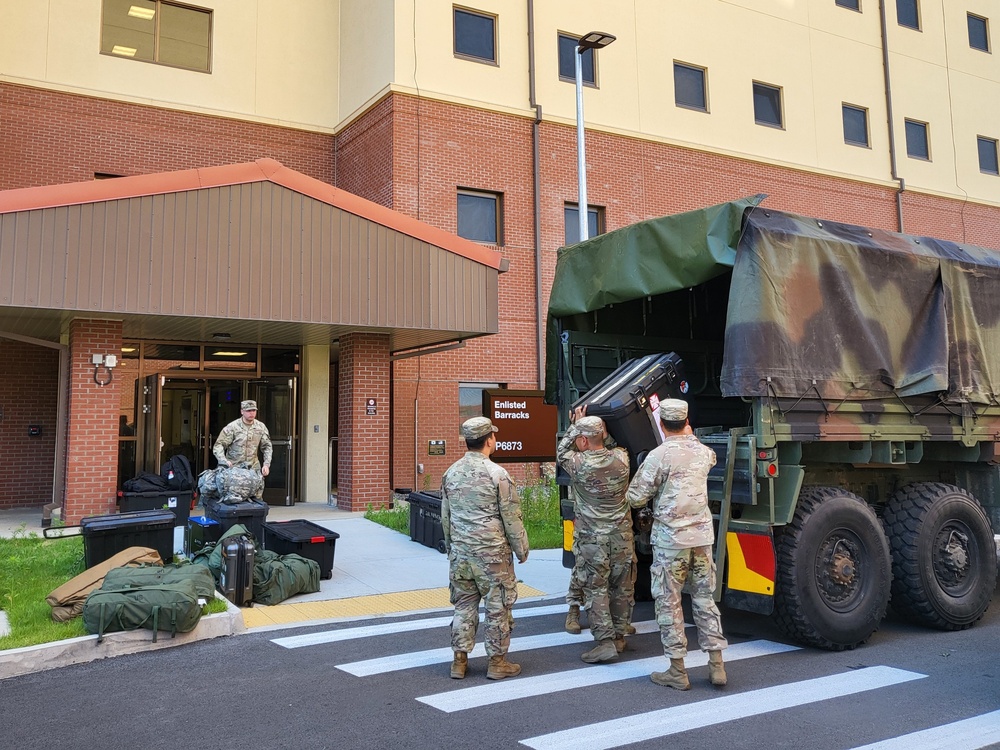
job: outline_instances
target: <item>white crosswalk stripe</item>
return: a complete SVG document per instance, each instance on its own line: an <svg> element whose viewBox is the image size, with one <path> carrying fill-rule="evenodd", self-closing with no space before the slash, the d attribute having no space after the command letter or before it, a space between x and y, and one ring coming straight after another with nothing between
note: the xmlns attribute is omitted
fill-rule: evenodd
<svg viewBox="0 0 1000 750"><path fill-rule="evenodd" d="M605 750L751 716L886 687L922 678L926 675L885 666L877 666L825 677L776 686L596 723L521 740L521 744L539 750Z"/></svg>
<svg viewBox="0 0 1000 750"><path fill-rule="evenodd" d="M1000 711L994 711L986 714L920 731L855 748L854 750L978 750L1000 744Z"/></svg>
<svg viewBox="0 0 1000 750"><path fill-rule="evenodd" d="M451 662L453 658L453 652L450 647L446 647L341 664L336 667L341 670L357 676L367 676L437 664ZM560 632L511 639L508 653L538 649L577 643L584 644L593 642L591 634L586 631L578 635ZM658 632L658 627L656 621L645 621L633 624L638 634ZM485 648L482 643L477 643L473 651L468 654L470 658L486 656Z"/></svg>
<svg viewBox="0 0 1000 750"><path fill-rule="evenodd" d="M452 616L421 619L402 619L398 621L376 625L347 628L310 634L272 639L272 642L285 648L291 649L376 636L410 632L441 627L451 627ZM515 620L561 613L565 613L567 609L566 604L514 609ZM485 616L480 612L480 622Z"/></svg>
<svg viewBox="0 0 1000 750"><path fill-rule="evenodd" d="M440 693L416 698L421 702L448 713L529 697L549 694L561 691L647 676L653 671L664 670L667 666L665 657L660 656L591 667L578 668L555 673L536 676L520 677L516 680L500 682ZM725 652L726 662L798 650L798 647L767 641L753 641L731 645ZM701 651L689 653L686 662L688 669L707 665L707 654Z"/></svg>

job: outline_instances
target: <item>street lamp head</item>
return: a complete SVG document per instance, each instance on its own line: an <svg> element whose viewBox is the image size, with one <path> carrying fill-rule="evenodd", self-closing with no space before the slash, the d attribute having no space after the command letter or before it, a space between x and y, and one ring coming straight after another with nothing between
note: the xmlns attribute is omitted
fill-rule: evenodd
<svg viewBox="0 0 1000 750"><path fill-rule="evenodd" d="M579 41L578 46L578 51L582 52L588 49L600 49L607 46L616 40L615 36L604 32L592 31L582 36Z"/></svg>

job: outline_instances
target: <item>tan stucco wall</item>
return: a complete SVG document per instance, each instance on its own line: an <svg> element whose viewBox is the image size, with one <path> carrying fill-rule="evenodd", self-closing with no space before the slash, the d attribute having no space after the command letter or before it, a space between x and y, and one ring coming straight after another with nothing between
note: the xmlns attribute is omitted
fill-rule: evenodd
<svg viewBox="0 0 1000 750"><path fill-rule="evenodd" d="M330 345L308 345L303 347L302 356L301 398L302 402L302 421L299 429L301 457L301 473L298 501L325 503L329 500L329 408L330 376Z"/></svg>

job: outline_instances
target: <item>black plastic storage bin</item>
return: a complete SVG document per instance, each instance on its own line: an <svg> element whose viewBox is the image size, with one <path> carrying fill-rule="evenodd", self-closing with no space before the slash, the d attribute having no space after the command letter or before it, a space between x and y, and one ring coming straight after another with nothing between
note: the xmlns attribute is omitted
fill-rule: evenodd
<svg viewBox="0 0 1000 750"><path fill-rule="evenodd" d="M121 492L119 498L119 506L122 513L146 510L153 510L168 509L175 514L175 526L186 526L190 513L193 491L181 491L169 490L142 492Z"/></svg>
<svg viewBox="0 0 1000 750"><path fill-rule="evenodd" d="M441 517L441 495L439 491L419 491L410 493L407 499L410 506L409 518L410 534L411 540L421 543L425 546L437 549L441 553L446 552Z"/></svg>
<svg viewBox="0 0 1000 750"><path fill-rule="evenodd" d="M85 566L89 568L108 559L129 547L138 546L152 548L158 551L164 563L173 561L174 525L174 514L168 510L149 510L136 512L86 517L82 519L80 525L84 542Z"/></svg>
<svg viewBox="0 0 1000 750"><path fill-rule="evenodd" d="M188 519L185 548L188 554L192 555L208 545L216 543L220 540L222 533L222 525L216 520L203 516L193 516Z"/></svg>
<svg viewBox="0 0 1000 750"><path fill-rule="evenodd" d="M295 554L315 561L320 565L320 579L331 579L332 575L336 541L339 537L338 533L326 529L308 520L297 519L263 524L263 547L280 555Z"/></svg>
<svg viewBox="0 0 1000 750"><path fill-rule="evenodd" d="M571 408L587 405L587 416L598 416L604 420L609 434L629 452L632 474L636 471L641 457L662 442L657 410L659 402L671 398L685 399L688 388L680 358L674 354L652 354L628 361L595 386Z"/></svg>
<svg viewBox="0 0 1000 750"><path fill-rule="evenodd" d="M264 501L252 500L243 503L229 504L214 502L205 502L205 512L208 517L219 522L221 526L221 534L225 533L230 527L237 524L244 525L258 543L263 543L263 527L269 508Z"/></svg>

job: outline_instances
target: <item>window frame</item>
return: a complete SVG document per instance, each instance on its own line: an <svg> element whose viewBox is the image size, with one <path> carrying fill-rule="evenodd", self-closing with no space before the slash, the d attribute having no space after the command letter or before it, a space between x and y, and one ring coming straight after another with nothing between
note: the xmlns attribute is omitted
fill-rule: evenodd
<svg viewBox="0 0 1000 750"><path fill-rule="evenodd" d="M871 137L869 109L858 105L842 102L842 122L844 133L844 144L871 149ZM865 135L865 140L861 142L849 139L847 131L847 124L845 116L848 110L859 112L863 115L864 119Z"/></svg>
<svg viewBox="0 0 1000 750"><path fill-rule="evenodd" d="M989 27L989 18L971 12L967 12L967 24L970 48L979 51L991 54L992 50L990 42ZM973 41L972 23L974 19L982 23L984 40L985 40L985 47L976 46Z"/></svg>
<svg viewBox="0 0 1000 750"><path fill-rule="evenodd" d="M499 45L498 16L487 12L458 5L452 5L453 15L453 54L455 58L499 67ZM489 58L458 51L458 25L456 21L459 13L487 19L491 21L493 29L493 57Z"/></svg>
<svg viewBox="0 0 1000 750"><path fill-rule="evenodd" d="M909 118L904 118L904 134L906 145L907 158L929 162L932 161L930 148L929 123ZM924 142L926 149L926 156L911 154L911 147L909 135L909 125L919 126L923 129Z"/></svg>
<svg viewBox="0 0 1000 750"><path fill-rule="evenodd" d="M569 242L567 231L570 225L567 219L567 212L573 211L574 217L573 226L577 234L579 233L579 203L576 201L564 201L564 246L575 244L581 240L578 237L574 243ZM605 211L605 207L601 205L597 205L593 204L588 201L587 209L588 219L588 234L590 226L589 218L592 213L596 216L596 232L590 235L591 238L604 234L606 232Z"/></svg>
<svg viewBox="0 0 1000 750"><path fill-rule="evenodd" d="M172 0L147 0L156 6L154 17L154 59L150 60L125 56L101 49L104 43L105 33L105 19L106 1L102 0L101 5L101 32L99 38L99 54L117 59L121 59L173 68L174 69L209 74L213 73L214 49L214 9L206 8ZM166 62L162 62L157 59L160 40L160 20L162 16L159 8L164 5L203 13L208 16L207 67L203 69Z"/></svg>
<svg viewBox="0 0 1000 750"><path fill-rule="evenodd" d="M503 218L503 194L499 192L470 188L458 187L456 191L456 234L472 242L500 247L504 245ZM492 242L488 240L468 237L459 233L460 217L460 197L463 195L478 198L488 198L494 200L494 215L496 241Z"/></svg>
<svg viewBox="0 0 1000 750"><path fill-rule="evenodd" d="M752 92L754 116L754 120L755 124L781 130L785 130L784 104L783 87L755 80L752 83ZM775 123L759 119L757 109L757 89L758 87L776 92L778 97L778 114L779 122Z"/></svg>
<svg viewBox="0 0 1000 750"><path fill-rule="evenodd" d="M591 48L584 51L582 75L582 80L583 86L594 88L599 88L598 81L597 53L596 49ZM569 82L575 84L575 59L573 60L574 70L573 75L568 77L563 74L561 69L562 65L562 47L561 40L566 39L574 41L574 47L573 56L577 54L575 50L578 45L581 37L565 32L558 31L557 34L557 63L558 77L560 81ZM591 56L591 65L593 73L593 80L588 80L586 73L586 56L588 52Z"/></svg>
<svg viewBox="0 0 1000 750"><path fill-rule="evenodd" d="M675 60L673 62L673 79L675 106L681 108L700 112L709 113L709 107L707 75L707 67L700 66ZM679 68L689 71L696 71L701 73L701 82L703 105L699 106L678 101L677 72Z"/></svg>
<svg viewBox="0 0 1000 750"><path fill-rule="evenodd" d="M902 27L911 29L917 31L922 31L922 20L919 0L896 0L896 12L897 24ZM900 18L900 4L904 2L912 2L915 19L915 25L903 22Z"/></svg>
<svg viewBox="0 0 1000 750"><path fill-rule="evenodd" d="M998 139L980 135L977 135L977 154L980 173L995 176L1000 176L1000 145L998 145ZM994 169L985 169L983 165L982 152L982 145L989 143L992 147L994 165Z"/></svg>
<svg viewBox="0 0 1000 750"><path fill-rule="evenodd" d="M835 0L835 5L842 8L862 13L861 4L861 0ZM845 4L845 2L851 2L854 4Z"/></svg>
<svg viewBox="0 0 1000 750"><path fill-rule="evenodd" d="M492 390L505 389L507 386L503 384L478 382L468 382L462 381L458 383L458 415L460 420L460 424L466 420L478 416L484 416L482 407L483 399L483 393L487 390ZM477 414L470 412L463 413L463 405L462 401L463 391L478 391L479 397ZM464 447L464 442L460 437L460 442ZM466 406L471 408L471 404Z"/></svg>

